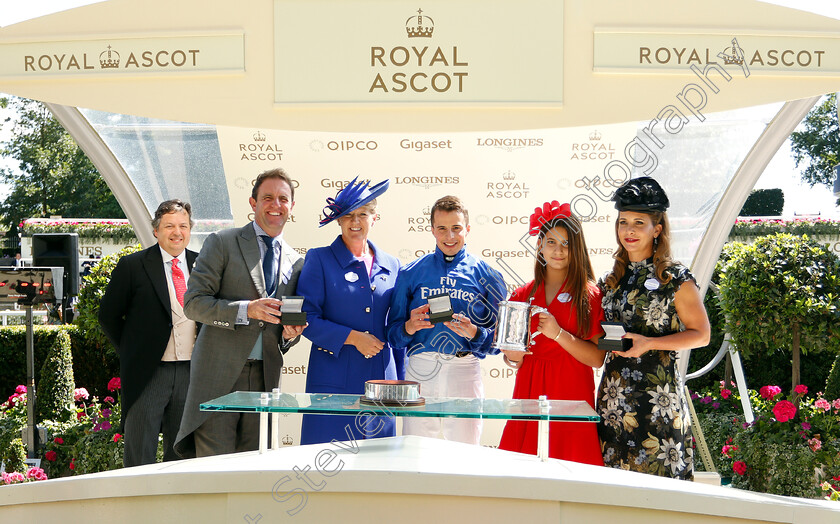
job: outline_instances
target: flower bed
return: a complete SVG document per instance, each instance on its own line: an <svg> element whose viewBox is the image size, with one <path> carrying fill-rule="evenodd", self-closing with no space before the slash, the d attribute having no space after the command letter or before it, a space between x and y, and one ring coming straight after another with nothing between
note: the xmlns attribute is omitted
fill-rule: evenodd
<svg viewBox="0 0 840 524"><path fill-rule="evenodd" d="M118 429L121 412L119 399L120 379L114 377L107 386L113 396L107 396L100 401L97 397L91 396L85 388L75 388L74 393L75 409L68 419L39 421L48 431L48 442L38 451L44 468L27 469L25 474L14 470L25 470L23 460L25 451L20 436L21 429L26 426L26 388L20 385L4 404L0 405L0 445L8 474L3 476L3 483L10 484L22 481L40 480L116 469L122 467L124 445Z"/></svg>
<svg viewBox="0 0 840 524"><path fill-rule="evenodd" d="M692 393L692 397L716 467L722 477L730 477L734 487L775 494L815 498L823 496L832 500L839 499L836 490L840 489L840 399L825 399L821 393L810 395L806 386L800 384L785 398L780 387L769 385L749 393L756 420L746 423L741 412L739 394L721 386L718 390Z"/></svg>
<svg viewBox="0 0 840 524"><path fill-rule="evenodd" d="M783 233L787 233L800 236L804 234L811 236L824 236L835 237L840 235L840 221L836 220L818 219L799 219L795 220L767 219L741 219L737 220L730 232L730 239L747 238Z"/></svg>

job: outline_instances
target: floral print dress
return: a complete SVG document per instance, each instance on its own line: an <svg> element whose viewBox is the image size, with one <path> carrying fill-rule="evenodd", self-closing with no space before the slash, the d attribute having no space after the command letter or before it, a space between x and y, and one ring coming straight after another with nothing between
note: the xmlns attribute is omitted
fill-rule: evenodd
<svg viewBox="0 0 840 524"><path fill-rule="evenodd" d="M678 389L679 379L675 351L652 350L637 358L626 358L610 352L607 356L597 398L597 409L601 419L598 429L605 466L687 480L693 479L693 444L689 423L689 413L684 396ZM652 337L669 335L684 330L675 308L673 297L686 280L695 280L687 268L678 264L667 269L672 279L665 285L656 279L652 258L639 262L631 262L616 289L611 290L599 281L603 294L602 303L606 320L610 322L621 322L626 331Z"/></svg>

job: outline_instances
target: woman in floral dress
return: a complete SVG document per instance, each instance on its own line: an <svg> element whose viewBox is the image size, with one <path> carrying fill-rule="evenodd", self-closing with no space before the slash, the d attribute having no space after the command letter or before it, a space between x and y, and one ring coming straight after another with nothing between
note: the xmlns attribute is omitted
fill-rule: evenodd
<svg viewBox="0 0 840 524"><path fill-rule="evenodd" d="M627 333L624 338L632 340L632 347L626 351L616 351L607 355L597 402L600 417L599 432L605 466L688 480L693 479L693 450L689 424L689 415L683 392L678 390L679 376L676 367L677 351L704 346L709 342L710 326L695 279L688 268L670 259L669 226L666 213L669 202L664 190L649 176L629 181L617 190L613 198L620 213L616 222L617 249L613 270L599 284L603 293L602 303L606 321L622 323Z"/></svg>

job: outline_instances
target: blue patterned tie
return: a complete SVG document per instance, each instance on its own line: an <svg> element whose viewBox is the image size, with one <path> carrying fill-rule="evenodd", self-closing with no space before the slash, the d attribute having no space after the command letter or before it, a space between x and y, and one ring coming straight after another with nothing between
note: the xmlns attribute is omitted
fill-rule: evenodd
<svg viewBox="0 0 840 524"><path fill-rule="evenodd" d="M259 235L265 244L267 249L263 261L263 269L266 286L266 293L273 298L276 290L277 278L277 261L274 255L273 240L270 236L264 235Z"/></svg>

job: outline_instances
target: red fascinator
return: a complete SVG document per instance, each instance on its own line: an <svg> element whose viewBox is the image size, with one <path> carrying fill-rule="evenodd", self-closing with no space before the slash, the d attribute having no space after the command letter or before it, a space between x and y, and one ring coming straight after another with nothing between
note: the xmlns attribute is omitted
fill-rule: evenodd
<svg viewBox="0 0 840 524"><path fill-rule="evenodd" d="M571 214L570 203L565 203L561 205L557 200L544 203L542 208L535 208L534 212L530 217L530 228L529 233L532 237L538 235L540 230L543 225L549 223L558 218L570 218Z"/></svg>

